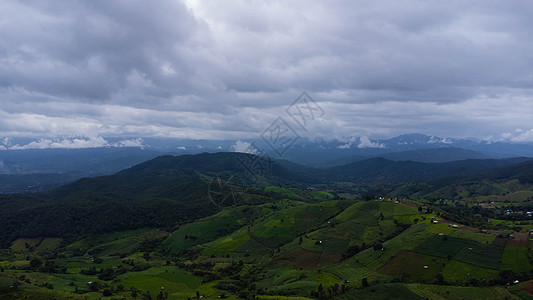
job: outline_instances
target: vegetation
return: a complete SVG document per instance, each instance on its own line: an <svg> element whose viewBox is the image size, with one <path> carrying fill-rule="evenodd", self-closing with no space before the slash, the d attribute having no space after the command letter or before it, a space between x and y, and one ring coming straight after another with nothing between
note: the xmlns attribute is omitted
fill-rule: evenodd
<svg viewBox="0 0 533 300"><path fill-rule="evenodd" d="M110 176L84 180L44 194L1 195L0 207L3 247L0 251L0 299L34 298L57 299L115 298L120 299L195 299L204 298L255 299L428 299L516 299L532 297L533 252L529 234L533 226L525 208L529 206L529 182L508 177L475 182L470 179L462 183L386 184L380 189L336 182L326 186L301 180L297 186L286 169L280 168L262 176L266 184L252 186L242 172L223 159L235 158L230 155L214 157L207 155L189 160L163 157ZM222 207L209 198L210 181L221 176L228 170L236 174L233 188L239 201ZM399 191L409 191L409 195L398 197ZM438 194L448 194L450 198L439 198ZM201 164L206 159L211 167Z"/></svg>

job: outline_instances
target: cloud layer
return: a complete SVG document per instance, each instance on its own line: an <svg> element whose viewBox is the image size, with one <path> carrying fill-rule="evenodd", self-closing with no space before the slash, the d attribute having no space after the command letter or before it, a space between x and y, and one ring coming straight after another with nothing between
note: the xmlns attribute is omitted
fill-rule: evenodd
<svg viewBox="0 0 533 300"><path fill-rule="evenodd" d="M79 137L55 139L41 139L24 144L12 144L10 140L6 137L0 144L0 150L16 150L39 149L75 149L90 148L113 147L130 147L145 148L146 146L142 138L122 140L117 142L110 142L100 136L96 136L94 137Z"/></svg>
<svg viewBox="0 0 533 300"><path fill-rule="evenodd" d="M531 91L533 87L533 6L528 0L516 1L511 4L498 1L449 1L445 3L422 1L330 1L326 2L292 1L103 1L17 1L5 0L0 5L0 136L24 136L41 138L45 141L65 137L149 136L208 139L244 139L257 136L279 116L285 116L285 108L303 91L307 91L326 112L303 135L330 137L357 135L383 137L410 132L457 137L472 137L518 141L533 141L533 111Z"/></svg>

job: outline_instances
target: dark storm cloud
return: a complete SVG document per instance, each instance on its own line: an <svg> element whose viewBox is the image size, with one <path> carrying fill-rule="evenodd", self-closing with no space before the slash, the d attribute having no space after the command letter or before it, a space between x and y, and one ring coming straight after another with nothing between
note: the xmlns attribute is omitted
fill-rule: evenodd
<svg viewBox="0 0 533 300"><path fill-rule="evenodd" d="M161 2L155 5L142 1L92 1L88 2L74 1L63 2L57 1L39 1L37 2L9 2L3 5L2 43L3 63L0 71L2 75L1 85L9 87L21 87L31 91L60 96L70 99L88 99L96 101L106 101L112 99L112 94L125 88L130 84L142 89L143 93L166 96L173 94L169 90L182 91L187 90L187 81L195 71L188 65L187 58L179 54L183 47L195 46L190 40L196 38L198 25L183 4L169 1Z"/></svg>
<svg viewBox="0 0 533 300"><path fill-rule="evenodd" d="M533 86L533 5L526 1L330 1L326 2L294 1L192 1L4 1L0 3L0 136L166 136L196 138L237 138L258 135L304 89L314 96L326 110L325 116L308 134L316 136L333 136L365 134L384 136L408 132L420 132L450 136L473 136L524 140L533 139L529 129L533 128L530 90Z"/></svg>

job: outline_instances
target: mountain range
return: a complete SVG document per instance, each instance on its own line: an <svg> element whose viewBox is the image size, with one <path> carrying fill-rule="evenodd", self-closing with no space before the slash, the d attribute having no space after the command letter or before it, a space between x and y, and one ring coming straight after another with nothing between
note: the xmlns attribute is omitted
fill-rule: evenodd
<svg viewBox="0 0 533 300"><path fill-rule="evenodd" d="M222 141L159 139L155 138L135 139L135 143L127 143L120 139L108 139L103 147L72 149L59 148L29 149L24 145L42 145L37 142L26 139L10 139L8 144L1 146L7 150L0 151L0 193L40 192L52 189L84 177L92 177L112 174L158 156L224 152L235 152L264 153L273 159L291 161L305 166L325 168L343 165L372 158L382 158L393 161L410 161L428 163L442 163L470 159L492 159L516 157L533 157L533 144L495 143L462 139L453 139L417 134L407 134L384 140L372 140L367 137L352 137L329 140L318 139L312 140L302 138L280 156L274 153L268 144L262 140Z"/></svg>

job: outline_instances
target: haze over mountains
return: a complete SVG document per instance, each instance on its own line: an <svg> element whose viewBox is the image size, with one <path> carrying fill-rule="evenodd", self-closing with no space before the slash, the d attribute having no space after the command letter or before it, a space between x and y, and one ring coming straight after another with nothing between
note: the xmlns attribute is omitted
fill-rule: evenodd
<svg viewBox="0 0 533 300"><path fill-rule="evenodd" d="M126 143L127 139L109 139L97 145L89 143L85 146L76 144L75 148L72 143L60 143L50 148L51 144L27 139L11 139L3 141L5 150L0 151L0 192L4 193L33 191L44 191L81 178L112 174L134 165L161 155L168 154L172 155L193 154L205 152L247 152L254 153L254 149L259 149L274 159L284 159L300 164L320 168L344 165L358 161L379 157L392 161L410 161L428 163L440 163L470 159L508 158L513 157L533 157L533 144L477 141L462 139L441 138L419 134L408 134L384 140L372 140L365 136L361 137L340 138L328 141L319 139L313 140L301 138L281 156L275 155L266 143L260 139L254 140L232 141L156 139L158 138L132 139L136 143Z"/></svg>

